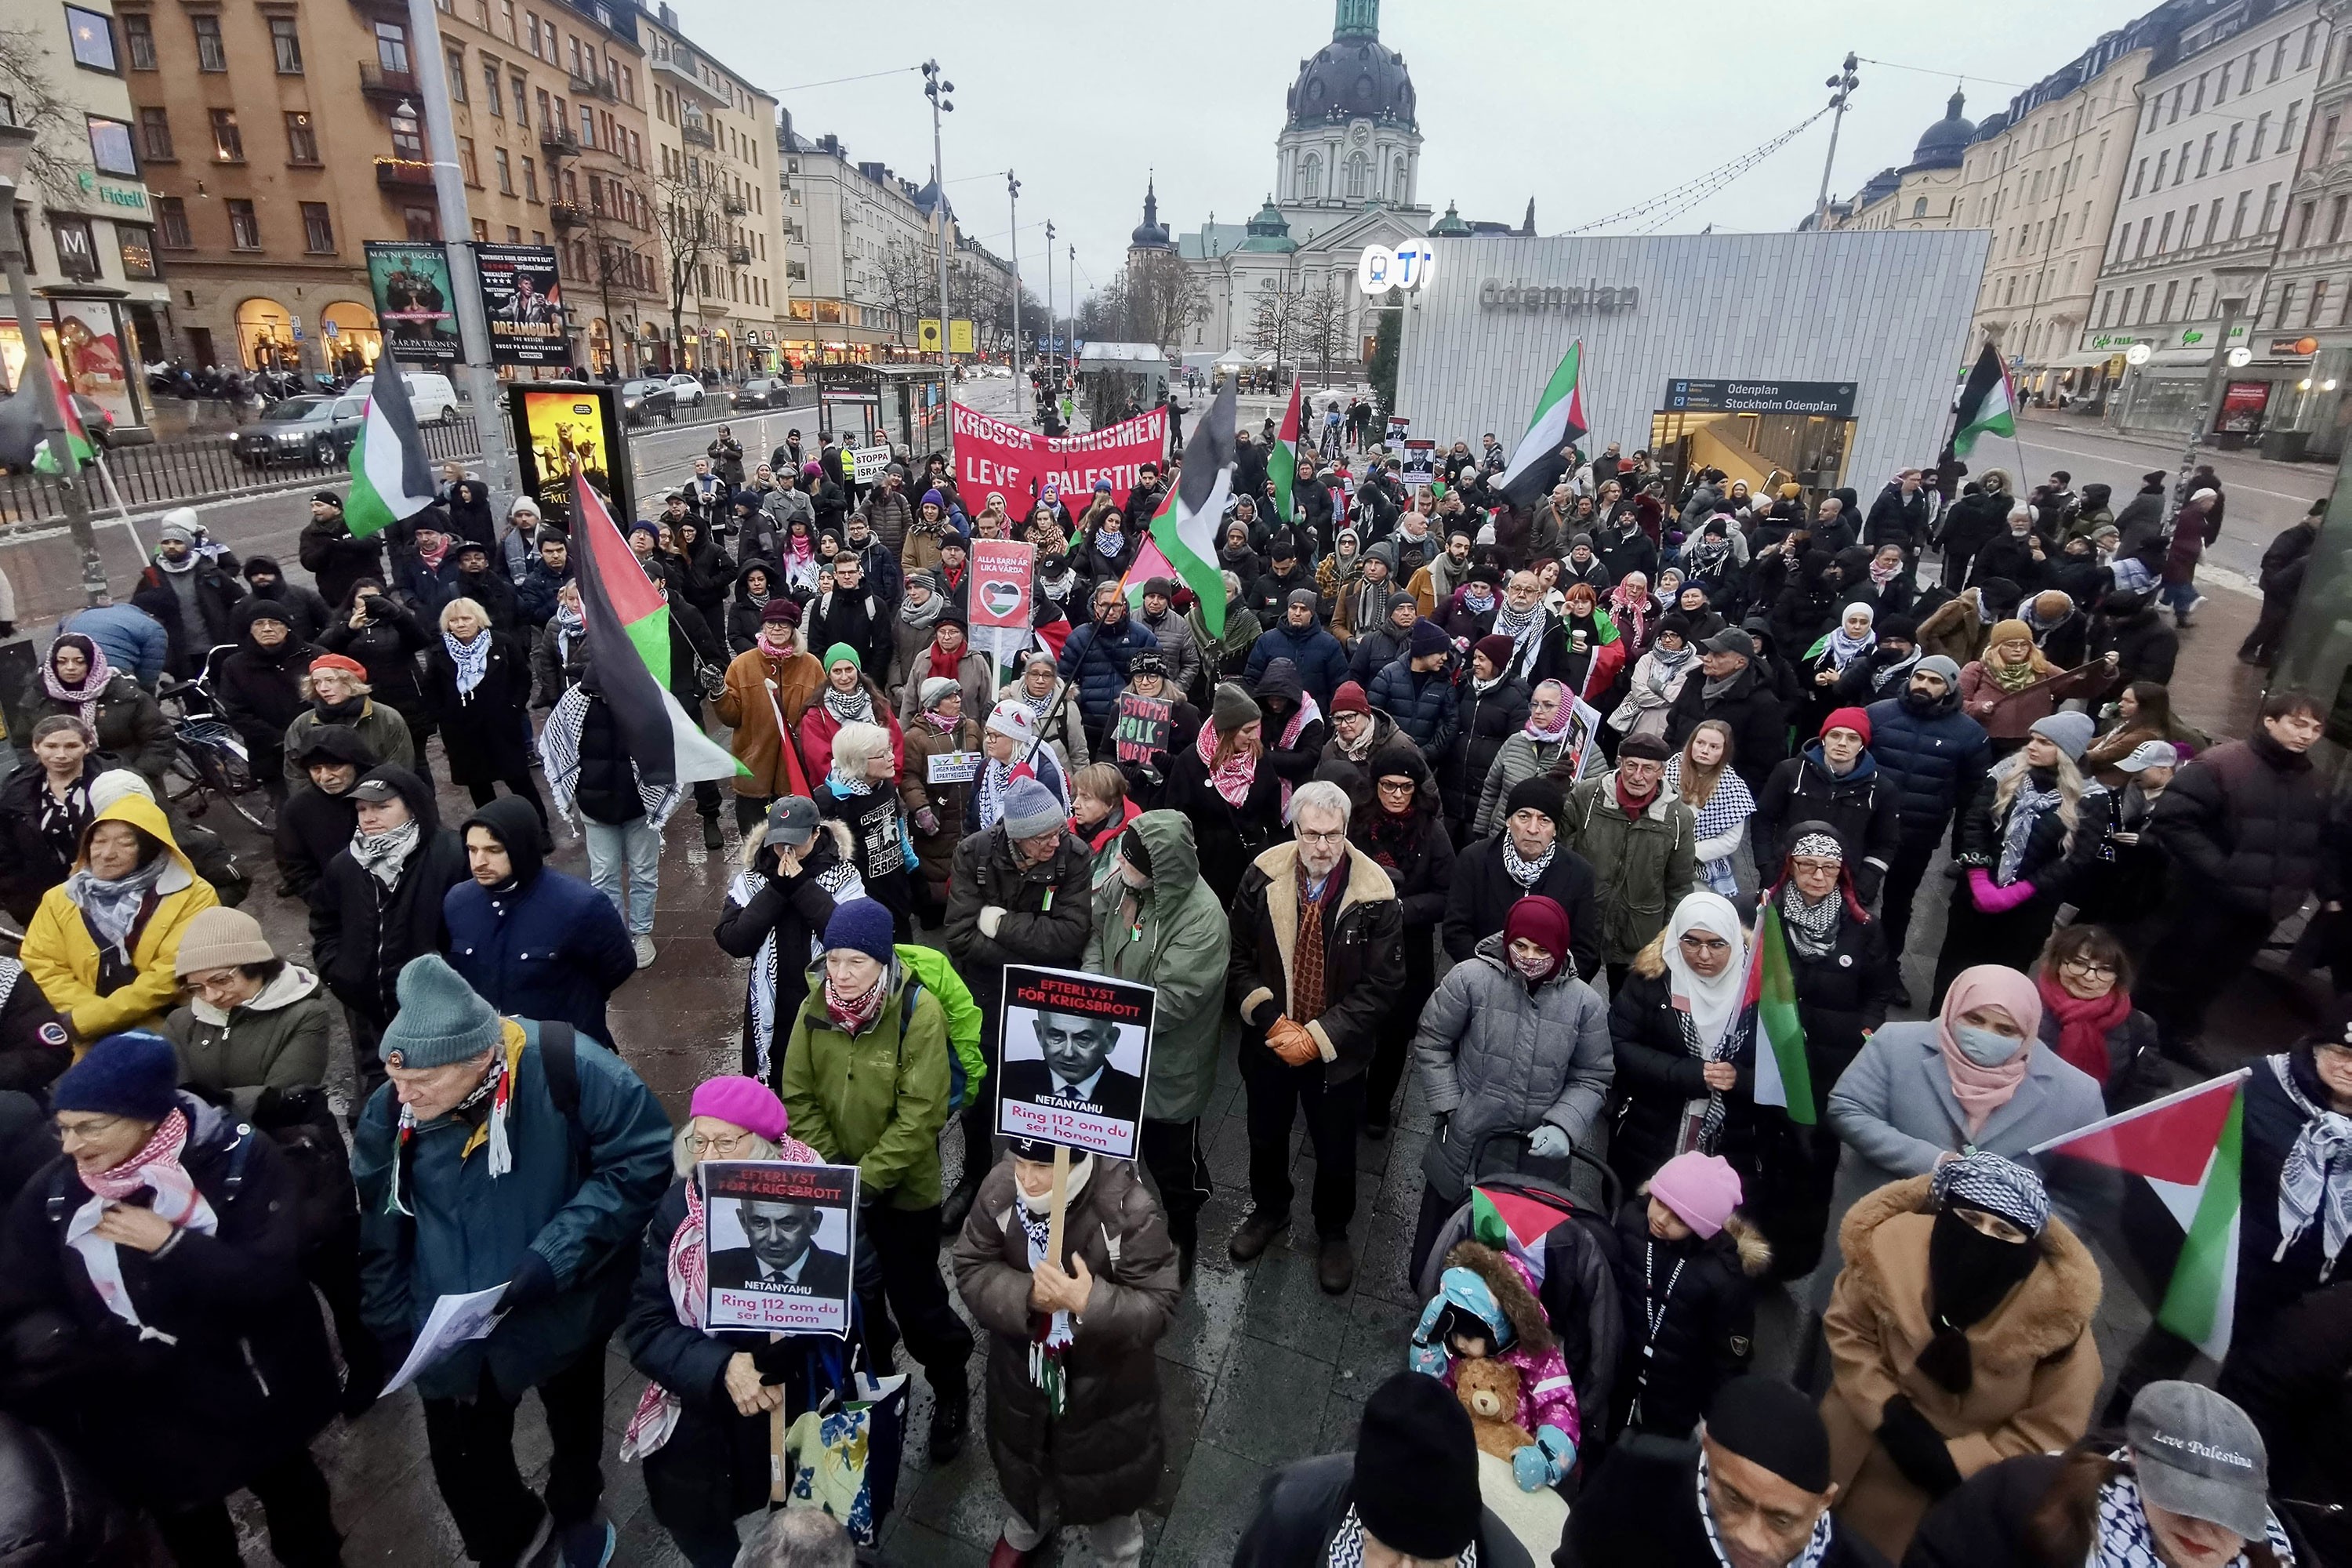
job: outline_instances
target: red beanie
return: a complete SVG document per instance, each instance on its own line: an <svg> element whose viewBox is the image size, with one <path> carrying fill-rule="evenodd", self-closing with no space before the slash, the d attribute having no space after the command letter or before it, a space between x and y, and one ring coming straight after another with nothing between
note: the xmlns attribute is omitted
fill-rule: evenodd
<svg viewBox="0 0 2352 1568"><path fill-rule="evenodd" d="M1570 955L1570 931L1569 917L1561 903L1547 896L1536 895L1519 898L1509 909L1504 930L1506 952L1511 943L1522 939L1531 941L1564 963Z"/></svg>
<svg viewBox="0 0 2352 1568"><path fill-rule="evenodd" d="M1355 712L1370 715L1370 710L1366 693L1360 683L1349 680L1341 684L1337 689L1329 705L1330 713Z"/></svg>
<svg viewBox="0 0 2352 1568"><path fill-rule="evenodd" d="M1499 672L1508 668L1517 647L1510 637L1496 634L1491 634L1476 640L1473 646L1473 653L1485 655L1494 668Z"/></svg>
<svg viewBox="0 0 2352 1568"><path fill-rule="evenodd" d="M1824 721L1819 733L1824 738L1831 730L1842 728L1852 730L1860 736L1865 746L1872 741L1872 728L1866 713L1861 707L1845 707L1832 710Z"/></svg>

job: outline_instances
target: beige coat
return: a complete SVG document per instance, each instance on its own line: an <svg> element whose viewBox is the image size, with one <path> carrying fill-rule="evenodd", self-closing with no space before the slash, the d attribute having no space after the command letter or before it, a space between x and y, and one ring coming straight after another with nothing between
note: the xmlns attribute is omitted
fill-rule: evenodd
<svg viewBox="0 0 2352 1568"><path fill-rule="evenodd" d="M2063 1221L2053 1215L2038 1242L2044 1260L1989 1317L1968 1331L1974 1367L1970 1389L1957 1396L1916 1369L1916 1360L1931 1338L1927 1305L1928 1238L1935 1211L1927 1175L1884 1185L1853 1206L1839 1229L1845 1266L1837 1278L1823 1327L1833 1361L1833 1384L1821 1408L1831 1443L1832 1478L1843 1489L1836 1509L1841 1521L1898 1563L1931 1500L1907 1479L1874 1438L1885 1402L1899 1392L1948 1438L1952 1461L1963 1480L2005 1458L2063 1449L2081 1437L2088 1426L2102 1379L2101 1361L2089 1328L2103 1289L2095 1260Z"/></svg>

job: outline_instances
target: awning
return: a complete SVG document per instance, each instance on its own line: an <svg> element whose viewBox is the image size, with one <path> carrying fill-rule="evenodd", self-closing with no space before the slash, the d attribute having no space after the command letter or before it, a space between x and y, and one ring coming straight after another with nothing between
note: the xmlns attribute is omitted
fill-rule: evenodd
<svg viewBox="0 0 2352 1568"><path fill-rule="evenodd" d="M2109 359L2119 356L2121 351L2084 351L2068 354L2051 363L2046 368L2053 370L2065 370L2084 368L2106 363Z"/></svg>
<svg viewBox="0 0 2352 1568"><path fill-rule="evenodd" d="M2216 351L2210 347L2166 349L2154 351L2148 363L2157 365L2173 365L2210 364Z"/></svg>

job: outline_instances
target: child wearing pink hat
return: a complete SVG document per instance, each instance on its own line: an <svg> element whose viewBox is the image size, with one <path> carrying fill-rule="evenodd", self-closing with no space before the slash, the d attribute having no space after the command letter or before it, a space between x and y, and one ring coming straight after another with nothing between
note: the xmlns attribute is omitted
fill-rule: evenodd
<svg viewBox="0 0 2352 1568"><path fill-rule="evenodd" d="M1745 1372L1751 1355L1756 1281L1769 1268L1770 1249L1760 1232L1738 1211L1744 1194L1739 1175L1724 1157L1692 1149L1669 1160L1621 1211L1616 1223L1620 1244L1618 1282L1627 1330L1624 1358L1611 1412L1612 1434L1628 1428L1682 1439L1690 1434L1721 1384Z"/></svg>

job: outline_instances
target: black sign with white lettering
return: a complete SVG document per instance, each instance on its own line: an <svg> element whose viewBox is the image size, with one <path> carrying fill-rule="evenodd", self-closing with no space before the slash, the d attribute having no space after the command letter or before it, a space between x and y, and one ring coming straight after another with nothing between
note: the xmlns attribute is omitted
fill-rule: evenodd
<svg viewBox="0 0 2352 1568"><path fill-rule="evenodd" d="M1853 416L1857 388L1853 383L1773 382L1725 379L1675 379L1669 383L1664 407L1669 411L1795 414L1844 417Z"/></svg>

